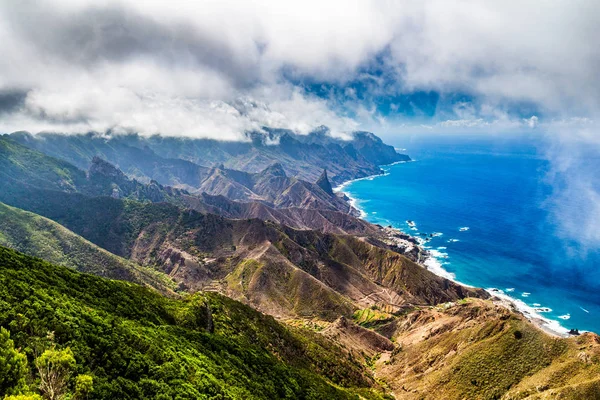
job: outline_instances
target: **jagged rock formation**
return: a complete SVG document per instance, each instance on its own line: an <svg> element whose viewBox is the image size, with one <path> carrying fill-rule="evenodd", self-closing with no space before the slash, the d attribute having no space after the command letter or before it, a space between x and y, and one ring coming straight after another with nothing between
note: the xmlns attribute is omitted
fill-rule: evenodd
<svg viewBox="0 0 600 400"><path fill-rule="evenodd" d="M356 132L349 141L331 137L326 128L318 129L306 136L299 135L287 130L265 128L264 132L248 132L248 142L220 142L215 140L153 136L148 138L135 135L90 134L80 135L38 134L34 136L24 132L17 132L10 135L14 140L52 156L67 160L81 169L87 169L93 156L99 156L116 165L131 177L153 179L163 184L173 185L187 185L191 188L198 187L198 178L207 174L212 166L254 173L260 172L274 163L280 163L289 176L314 183L325 168L334 184L339 184L343 181L380 173L379 165L410 160L408 156L400 154L371 133Z"/></svg>
<svg viewBox="0 0 600 400"><path fill-rule="evenodd" d="M328 194L333 196L334 194L333 189L327 175L327 170L325 169L324 168L323 172L319 178L316 182L316 184Z"/></svg>

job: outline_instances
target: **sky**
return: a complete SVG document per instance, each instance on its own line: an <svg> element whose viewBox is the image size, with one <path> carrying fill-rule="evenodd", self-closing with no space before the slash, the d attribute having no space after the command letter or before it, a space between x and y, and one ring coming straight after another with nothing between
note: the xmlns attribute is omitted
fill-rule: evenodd
<svg viewBox="0 0 600 400"><path fill-rule="evenodd" d="M445 1L257 1L51 0L0 0L0 132L20 130L69 132L119 131L238 140L245 131L271 126L307 133L323 124L329 127L333 135L343 137L353 130L371 130L384 137L417 132L451 133L469 131L485 133L587 129L595 123L600 106L600 47L595 39L600 32L600 1Z"/></svg>
<svg viewBox="0 0 600 400"><path fill-rule="evenodd" d="M403 135L531 135L539 137L545 157L552 163L547 178L556 190L548 202L566 233L593 249L600 249L600 178L598 172L600 149L598 122L600 118L600 1L594 0L505 0L501 1L469 0L293 1L267 0L247 1L215 0L191 1L77 0L0 0L0 132L16 131L78 133L93 131L129 132L235 140L245 139L244 132L269 128L287 128L303 135L324 124L333 136L345 138L354 130L370 130L393 144L401 142Z"/></svg>

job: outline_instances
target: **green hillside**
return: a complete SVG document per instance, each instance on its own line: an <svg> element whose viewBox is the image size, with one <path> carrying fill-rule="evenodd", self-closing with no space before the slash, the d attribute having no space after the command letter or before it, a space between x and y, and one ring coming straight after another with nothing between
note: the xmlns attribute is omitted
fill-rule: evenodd
<svg viewBox="0 0 600 400"><path fill-rule="evenodd" d="M85 391L89 399L222 399L275 398L308 399L358 398L380 398L371 388L373 382L362 366L336 346L316 334L302 330L291 330L246 306L217 294L205 293L181 299L167 298L153 291L131 283L109 280L59 267L0 246L0 372L0 395L22 392L39 392L40 377L44 370L44 360L54 359L53 369L62 367L66 377L66 391L82 397ZM87 391L91 379L93 391Z"/></svg>
<svg viewBox="0 0 600 400"><path fill-rule="evenodd" d="M80 271L114 279L120 279L148 285L156 288L164 292L174 289L175 285L173 281L164 274L150 268L146 268L130 261L117 256L97 246L59 224L41 216L0 203L0 245L8 247L32 256L38 257L55 264L65 266Z"/></svg>

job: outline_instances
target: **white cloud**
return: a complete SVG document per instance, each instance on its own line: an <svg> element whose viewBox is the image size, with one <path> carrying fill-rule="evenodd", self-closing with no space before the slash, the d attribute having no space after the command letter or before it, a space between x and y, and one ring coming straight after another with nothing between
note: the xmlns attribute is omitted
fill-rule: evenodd
<svg viewBox="0 0 600 400"><path fill-rule="evenodd" d="M535 127L541 120L515 121L504 112L506 103L531 102L547 114L563 119L574 116L595 117L600 106L600 82L595 78L600 67L600 51L592 39L600 25L600 3L593 1L557 2L541 5L536 1L506 1L499 3L473 1L329 1L284 2L263 0L256 2L222 1L90 0L25 1L0 3L0 52L6 61L0 64L0 92L17 89L29 91L20 112L1 118L0 130L23 129L46 129L72 131L118 127L134 130L233 139L240 136L242 130L268 125L306 132L324 123L339 135L356 128L393 129L396 122L379 114L370 100L360 100L354 89L348 89L341 105L352 113L354 121L332 103L307 95L286 81L284 74L343 85L348 80L359 78L368 83L369 98L383 93L393 95L410 90L435 90L442 93L467 92L478 98L478 108L466 102L456 105L454 112L426 125L459 128ZM387 80L361 72L357 67L373 62L375 56L382 55ZM233 107L241 102L260 104L242 115Z"/></svg>

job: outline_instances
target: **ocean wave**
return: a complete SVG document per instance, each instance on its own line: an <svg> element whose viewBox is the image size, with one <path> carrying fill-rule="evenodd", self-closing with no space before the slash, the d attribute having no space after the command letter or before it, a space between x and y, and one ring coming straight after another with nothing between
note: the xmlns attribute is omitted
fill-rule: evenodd
<svg viewBox="0 0 600 400"><path fill-rule="evenodd" d="M559 316L557 317L564 320L568 320L570 319L570 315L568 312L567 314Z"/></svg>
<svg viewBox="0 0 600 400"><path fill-rule="evenodd" d="M456 282L456 278L455 274L450 272L443 268L442 264L435 256L430 256L422 263L428 270L437 275L442 277Z"/></svg>
<svg viewBox="0 0 600 400"><path fill-rule="evenodd" d="M569 330L562 326L558 321L547 318L541 315L535 308L528 305L520 299L517 299L508 295L502 290L495 288L485 289L492 295L509 302L514 305L516 309L529 319L535 319L539 321L549 330L563 336L567 336L569 331ZM562 319L569 319L567 318L558 317Z"/></svg>
<svg viewBox="0 0 600 400"><path fill-rule="evenodd" d="M460 226L459 231L462 232L470 230L470 227L466 227L467 226L463 227L461 227Z"/></svg>

